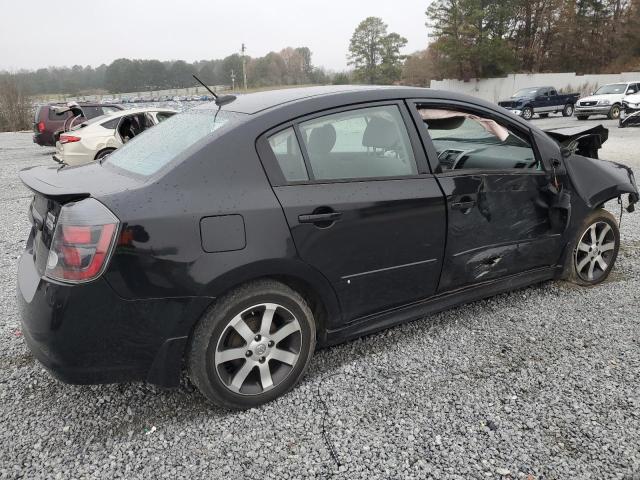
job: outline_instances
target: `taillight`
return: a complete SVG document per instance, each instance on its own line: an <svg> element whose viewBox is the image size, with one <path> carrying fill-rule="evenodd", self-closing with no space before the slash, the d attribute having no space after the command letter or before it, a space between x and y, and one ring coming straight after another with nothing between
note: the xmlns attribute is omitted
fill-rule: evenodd
<svg viewBox="0 0 640 480"><path fill-rule="evenodd" d="M38 131L41 133L45 131L45 123L42 121L40 121L37 125Z"/></svg>
<svg viewBox="0 0 640 480"><path fill-rule="evenodd" d="M72 143L80 141L81 139L80 137L69 135L61 135L60 138L60 143L63 144Z"/></svg>
<svg viewBox="0 0 640 480"><path fill-rule="evenodd" d="M90 281L98 277L105 269L116 240L119 221L104 205L91 197L78 202L65 204L61 209L56 225L47 263L46 275L54 279L75 283Z"/></svg>

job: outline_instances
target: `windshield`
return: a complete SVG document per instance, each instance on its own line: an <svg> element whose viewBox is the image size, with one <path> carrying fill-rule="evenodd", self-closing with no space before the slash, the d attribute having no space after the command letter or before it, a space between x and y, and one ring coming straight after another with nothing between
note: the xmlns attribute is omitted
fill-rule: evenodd
<svg viewBox="0 0 640 480"><path fill-rule="evenodd" d="M512 95L512 98L521 97L531 97L535 96L538 91L538 89L533 89L529 88L527 89L522 89L518 91Z"/></svg>
<svg viewBox="0 0 640 480"><path fill-rule="evenodd" d="M139 175L148 176L154 174L183 152L200 140L218 130L223 126L240 122L247 115L233 112L221 111L216 115L214 111L208 110L191 110L191 111L175 115L132 139L119 149L107 157L105 164L114 166Z"/></svg>
<svg viewBox="0 0 640 480"><path fill-rule="evenodd" d="M627 84L611 84L609 85L605 85L599 88L595 93L595 95L616 94L623 94L627 88Z"/></svg>

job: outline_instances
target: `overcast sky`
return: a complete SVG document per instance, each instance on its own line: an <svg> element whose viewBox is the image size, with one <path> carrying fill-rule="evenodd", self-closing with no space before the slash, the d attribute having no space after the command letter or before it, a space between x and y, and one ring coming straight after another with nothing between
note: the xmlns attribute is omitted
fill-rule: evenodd
<svg viewBox="0 0 640 480"><path fill-rule="evenodd" d="M48 66L99 65L121 57L168 60L175 59L193 60L221 58L238 51L242 42L247 44L247 54L255 57L290 46L308 46L312 51L314 64L334 70L341 70L347 67L346 55L350 38L357 24L368 16L379 16L388 24L390 32L394 31L409 39L404 54L425 48L428 40L424 13L430 0L231 0L226 2L201 0L69 0L62 2L46 0L3 0L0 34L0 70L34 69Z"/></svg>

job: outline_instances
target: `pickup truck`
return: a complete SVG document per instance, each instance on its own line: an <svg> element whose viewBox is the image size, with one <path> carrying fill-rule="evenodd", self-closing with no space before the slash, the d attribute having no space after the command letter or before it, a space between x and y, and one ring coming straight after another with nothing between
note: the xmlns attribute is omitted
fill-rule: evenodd
<svg viewBox="0 0 640 480"><path fill-rule="evenodd" d="M519 90L508 100L498 102L499 105L522 117L526 120L530 120L534 114L538 114L542 118L546 118L551 113L557 113L561 112L563 116L568 117L572 116L574 111L574 106L580 95L578 93L564 94L558 94L556 89L552 87L531 87Z"/></svg>

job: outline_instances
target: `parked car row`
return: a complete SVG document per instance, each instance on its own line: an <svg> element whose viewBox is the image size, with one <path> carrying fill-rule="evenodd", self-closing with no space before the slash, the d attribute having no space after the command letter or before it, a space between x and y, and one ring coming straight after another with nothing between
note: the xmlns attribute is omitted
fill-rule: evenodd
<svg viewBox="0 0 640 480"><path fill-rule="evenodd" d="M498 102L499 105L522 117L526 120L531 120L536 113L543 119L551 113L561 113L566 117L574 115L579 120L586 120L591 116L600 115L612 119L620 119L620 126L622 127L637 123L638 115L633 115L640 110L640 81L631 81L604 85L588 96L579 98L579 93L561 94L554 87L532 87L519 90L508 100ZM623 119L630 115L634 116L631 122Z"/></svg>
<svg viewBox="0 0 640 480"><path fill-rule="evenodd" d="M166 95L161 96L143 97L124 97L119 100L115 100L115 102L126 103L146 103L155 102L153 103L174 101L178 102L189 101L211 101L215 99L212 96L206 95L174 96Z"/></svg>

